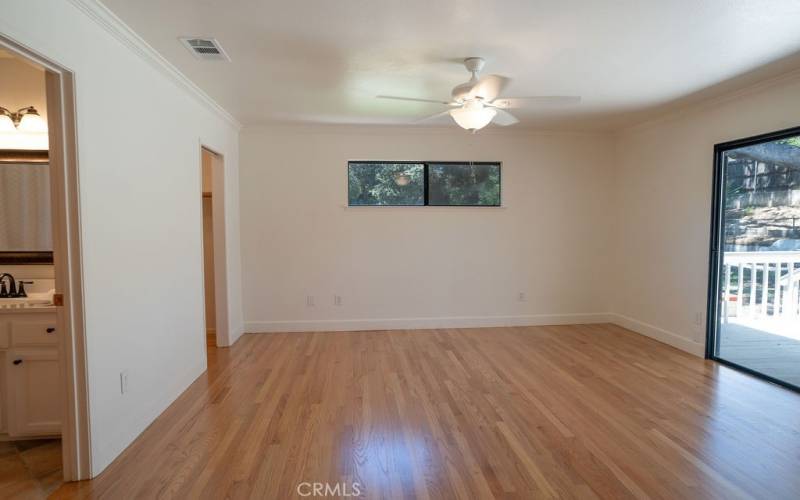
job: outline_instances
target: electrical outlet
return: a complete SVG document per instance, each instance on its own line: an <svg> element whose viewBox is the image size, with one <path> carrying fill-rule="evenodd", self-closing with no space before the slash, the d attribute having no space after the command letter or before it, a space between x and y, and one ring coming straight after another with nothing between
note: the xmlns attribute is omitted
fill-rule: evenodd
<svg viewBox="0 0 800 500"><path fill-rule="evenodd" d="M314 307L315 305L315 301L314 296L307 296L307 298L306 303L307 307Z"/></svg>
<svg viewBox="0 0 800 500"><path fill-rule="evenodd" d="M339 295L334 295L333 300L334 307L335 306L341 306L342 304L342 297Z"/></svg>
<svg viewBox="0 0 800 500"><path fill-rule="evenodd" d="M120 373L120 388L121 394L126 394L128 391L128 371L126 370L121 372Z"/></svg>
<svg viewBox="0 0 800 500"><path fill-rule="evenodd" d="M525 292L519 292L517 298L517 299L519 302L523 302L526 300L526 296Z"/></svg>

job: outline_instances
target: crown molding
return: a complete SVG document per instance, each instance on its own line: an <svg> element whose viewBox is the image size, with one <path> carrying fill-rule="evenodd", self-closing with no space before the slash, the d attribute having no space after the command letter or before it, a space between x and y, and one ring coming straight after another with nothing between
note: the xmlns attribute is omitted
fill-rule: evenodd
<svg viewBox="0 0 800 500"><path fill-rule="evenodd" d="M638 123L616 130L618 136L636 135L653 129L664 124L727 104L748 96L758 94L778 86L800 80L800 67L787 72L762 80L732 91L694 103L679 105L665 112L655 115Z"/></svg>
<svg viewBox="0 0 800 500"><path fill-rule="evenodd" d="M96 23L138 55L145 61L166 76L185 90L201 104L233 126L237 131L242 129L242 124L232 115L167 60L118 17L105 6L96 0L68 0L71 3Z"/></svg>
<svg viewBox="0 0 800 500"><path fill-rule="evenodd" d="M469 140L478 140L482 137L530 138L545 137L572 137L581 138L614 137L614 131L599 130L595 131L590 130L550 129L523 127L489 127L482 129L475 134L470 133L454 124L446 126L422 126L410 124L382 124L378 125L360 124L345 124L302 122L266 122L251 125L247 123L242 131L242 135L253 135L267 132L330 135L348 135L383 136L388 134L399 135L427 135L456 136L463 137Z"/></svg>

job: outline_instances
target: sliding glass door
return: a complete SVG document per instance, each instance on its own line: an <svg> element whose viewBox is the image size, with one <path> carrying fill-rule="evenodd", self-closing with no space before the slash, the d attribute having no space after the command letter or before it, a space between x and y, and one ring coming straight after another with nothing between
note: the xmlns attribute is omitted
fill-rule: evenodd
<svg viewBox="0 0 800 500"><path fill-rule="evenodd" d="M788 130L718 145L715 149L716 156L709 314L708 357L794 388L800 388L800 128Z"/></svg>

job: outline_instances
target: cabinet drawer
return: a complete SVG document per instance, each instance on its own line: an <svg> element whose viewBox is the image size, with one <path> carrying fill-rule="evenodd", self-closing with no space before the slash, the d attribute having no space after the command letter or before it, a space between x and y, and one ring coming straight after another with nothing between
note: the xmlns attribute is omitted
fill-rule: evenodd
<svg viewBox="0 0 800 500"><path fill-rule="evenodd" d="M48 345L57 344L56 325L55 318L45 320L25 320L13 321L10 325L12 346L25 346Z"/></svg>

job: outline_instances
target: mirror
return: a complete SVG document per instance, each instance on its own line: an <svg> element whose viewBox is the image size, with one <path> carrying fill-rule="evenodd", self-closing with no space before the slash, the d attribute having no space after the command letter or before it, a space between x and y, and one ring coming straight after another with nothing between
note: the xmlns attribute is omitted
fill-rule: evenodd
<svg viewBox="0 0 800 500"><path fill-rule="evenodd" d="M47 264L53 262L53 250L51 220L51 206L48 151L12 150L1 150L0 155L0 264Z"/></svg>

